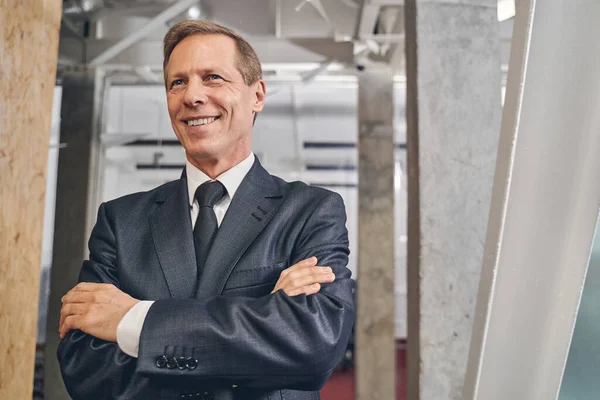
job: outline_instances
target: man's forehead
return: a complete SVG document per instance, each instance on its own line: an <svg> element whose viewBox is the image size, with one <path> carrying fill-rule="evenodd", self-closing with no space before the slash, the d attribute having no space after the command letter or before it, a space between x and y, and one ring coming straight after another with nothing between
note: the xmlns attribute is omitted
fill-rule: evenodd
<svg viewBox="0 0 600 400"><path fill-rule="evenodd" d="M228 70L235 67L237 59L237 50L234 40L224 35L214 35L193 35L186 38L176 45L171 54L168 61L167 66L172 67L177 65L187 69L192 64L205 69L213 69Z"/></svg>
<svg viewBox="0 0 600 400"><path fill-rule="evenodd" d="M237 49L235 45L235 41L231 38L225 35L217 34L195 34L187 37L182 40L176 45L171 54L171 56L178 53L187 52L190 50L206 51L216 55L229 56L237 54Z"/></svg>

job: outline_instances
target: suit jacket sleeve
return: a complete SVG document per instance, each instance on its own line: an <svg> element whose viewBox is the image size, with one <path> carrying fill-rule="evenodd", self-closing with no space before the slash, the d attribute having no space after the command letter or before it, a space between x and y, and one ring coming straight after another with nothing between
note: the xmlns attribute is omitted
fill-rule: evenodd
<svg viewBox="0 0 600 400"><path fill-rule="evenodd" d="M61 341L58 348L58 358L64 382L70 395L74 400L83 399L114 399L126 394L131 395L135 398L142 398L141 390L146 386L140 384L139 379L133 379L134 372L137 364L136 360L122 352L116 343L109 342L98 339L79 330L75 330L68 333ZM79 281L103 283L110 283L119 287L116 266L116 256L114 232L108 218L105 203L99 209L97 220L89 241L90 258L84 262L79 277Z"/></svg>
<svg viewBox="0 0 600 400"><path fill-rule="evenodd" d="M346 217L343 201L338 194L327 192L304 224L293 251L290 265L311 256L319 257L319 265L331 266L337 279L331 284L323 284L320 292L311 296L301 295L290 297L280 290L271 295L258 298L230 297L221 296L186 300L158 300L151 307L145 321L141 336L138 369L141 374L153 378L168 378L196 384L205 383L224 385L240 385L259 388L313 390L320 389L344 354L355 317L355 309L353 296L354 282L350 277L351 273L346 267L349 253L347 231L345 227ZM170 352L172 356L191 357L198 360L196 369L158 368L156 359Z"/></svg>

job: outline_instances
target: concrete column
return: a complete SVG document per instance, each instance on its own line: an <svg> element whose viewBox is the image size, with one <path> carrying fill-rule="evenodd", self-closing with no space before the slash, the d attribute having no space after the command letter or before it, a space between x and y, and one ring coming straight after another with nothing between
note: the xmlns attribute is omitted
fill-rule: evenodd
<svg viewBox="0 0 600 400"><path fill-rule="evenodd" d="M99 136L101 129L101 108L103 101L106 81L102 73L91 71L72 72L62 78L62 90L60 142L67 146L59 151L53 250L45 355L45 400L63 400L68 398L62 379L56 355L59 340L58 327L60 317L61 297L77 283L83 259L88 258L87 241L96 216L101 154Z"/></svg>
<svg viewBox="0 0 600 400"><path fill-rule="evenodd" d="M0 342L0 399L25 399L32 397L40 276L40 268L47 161L53 93L56 71L62 2L58 0L43 1L33 0L26 5L17 6L8 1L0 2Z"/></svg>
<svg viewBox="0 0 600 400"><path fill-rule="evenodd" d="M446 0L405 0L407 79L408 199L408 331L407 374L408 398L413 400L461 399L482 260L499 133L501 110L501 84L497 11L497 0L450 1Z"/></svg>
<svg viewBox="0 0 600 400"><path fill-rule="evenodd" d="M356 400L395 399L395 372L396 366L394 300L394 172L393 83L392 72L389 67L373 66L358 74L358 102L359 136L358 140L359 168L358 193L359 199L358 280L358 312L355 326L356 338Z"/></svg>

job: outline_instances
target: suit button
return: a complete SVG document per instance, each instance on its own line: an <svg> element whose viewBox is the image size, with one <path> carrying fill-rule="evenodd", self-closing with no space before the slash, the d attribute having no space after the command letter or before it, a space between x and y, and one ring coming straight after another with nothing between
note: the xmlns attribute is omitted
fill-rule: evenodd
<svg viewBox="0 0 600 400"><path fill-rule="evenodd" d="M187 359L184 357L179 357L177 360L177 368L181 370L185 369L187 366Z"/></svg>
<svg viewBox="0 0 600 400"><path fill-rule="evenodd" d="M191 357L186 360L186 365L189 370L194 370L198 365L198 360Z"/></svg>
<svg viewBox="0 0 600 400"><path fill-rule="evenodd" d="M167 358L164 354L156 359L156 366L159 368L164 368L167 364Z"/></svg>
<svg viewBox="0 0 600 400"><path fill-rule="evenodd" d="M168 369L173 369L177 367L177 359L174 357L170 357L167 359L167 363L166 365Z"/></svg>

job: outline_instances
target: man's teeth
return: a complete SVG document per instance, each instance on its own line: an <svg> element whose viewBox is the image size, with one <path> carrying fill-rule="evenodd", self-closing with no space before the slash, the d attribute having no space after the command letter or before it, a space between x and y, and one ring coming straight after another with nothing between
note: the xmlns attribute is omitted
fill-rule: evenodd
<svg viewBox="0 0 600 400"><path fill-rule="evenodd" d="M203 118L195 120L191 120L187 122L189 126L193 126L200 125L208 124L216 120L218 118L216 117L213 117L209 118Z"/></svg>

